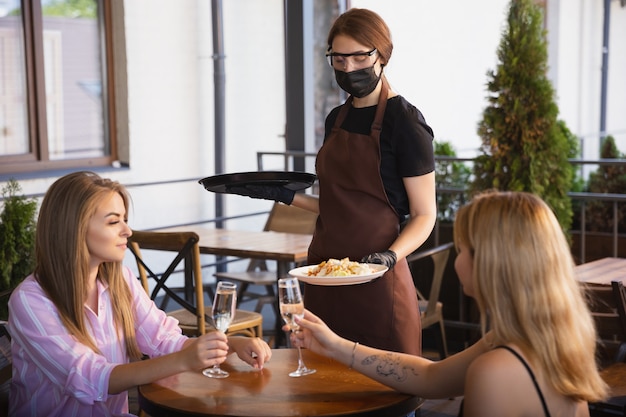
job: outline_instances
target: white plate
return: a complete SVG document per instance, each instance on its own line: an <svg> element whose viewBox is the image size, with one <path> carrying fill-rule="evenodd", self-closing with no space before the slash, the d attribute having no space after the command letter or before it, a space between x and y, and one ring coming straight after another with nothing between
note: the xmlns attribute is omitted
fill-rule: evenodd
<svg viewBox="0 0 626 417"><path fill-rule="evenodd" d="M388 269L386 266L378 264L367 264L373 272L369 274L334 277L327 277L309 276L307 271L318 265L312 265L296 268L289 271L289 275L296 277L301 281L309 284L327 286L354 285L368 282L383 275Z"/></svg>

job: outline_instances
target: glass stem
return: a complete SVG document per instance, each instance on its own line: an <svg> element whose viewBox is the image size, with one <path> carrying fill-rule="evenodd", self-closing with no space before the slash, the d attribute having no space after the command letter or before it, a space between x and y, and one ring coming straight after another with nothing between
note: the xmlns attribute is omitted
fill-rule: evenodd
<svg viewBox="0 0 626 417"><path fill-rule="evenodd" d="M302 359L301 349L300 346L297 346L298 352L298 368L300 369L305 368L305 366Z"/></svg>
<svg viewBox="0 0 626 417"><path fill-rule="evenodd" d="M298 345L297 344L298 356L298 369L302 369L306 368L302 359L302 355L300 346ZM299 329L297 330L295 330L294 333L297 333Z"/></svg>

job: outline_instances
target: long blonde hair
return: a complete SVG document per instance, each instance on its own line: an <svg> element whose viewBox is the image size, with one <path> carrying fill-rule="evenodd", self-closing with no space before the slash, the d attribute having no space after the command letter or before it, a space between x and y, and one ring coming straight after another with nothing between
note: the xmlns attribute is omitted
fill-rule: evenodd
<svg viewBox="0 0 626 417"><path fill-rule="evenodd" d="M117 182L102 178L91 172L75 172L62 177L52 184L45 195L40 209L36 232L36 258L35 277L59 311L61 319L70 334L83 344L100 353L88 330L84 312L84 304L86 300L86 282L89 275L89 264L90 256L86 241L89 222L96 212L100 204L113 193L118 193L122 198L128 213L129 197L124 187ZM141 358L141 353L137 345L134 327L134 314L130 290L123 277L121 262L105 262L99 266L98 277L109 286L114 319L116 326L123 334L127 352L132 359Z"/></svg>
<svg viewBox="0 0 626 417"><path fill-rule="evenodd" d="M596 329L581 288L574 276L574 264L568 243L551 209L538 196L522 192L492 192L480 194L458 211L455 222L454 233L455 244L467 247L473 257L473 273L474 295L481 314L481 322L484 334L488 322L494 336L493 344L515 344L535 363L539 365L549 382L559 393L577 400L596 401L607 396L607 387L599 375L596 360Z"/></svg>

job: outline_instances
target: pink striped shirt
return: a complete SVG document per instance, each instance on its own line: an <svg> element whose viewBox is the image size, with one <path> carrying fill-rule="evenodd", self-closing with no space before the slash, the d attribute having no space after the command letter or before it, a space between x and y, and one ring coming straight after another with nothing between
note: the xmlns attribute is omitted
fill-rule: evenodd
<svg viewBox="0 0 626 417"><path fill-rule="evenodd" d="M92 337L103 354L98 354L70 336L61 321L56 308L31 274L13 292L9 302L10 316L8 326L12 339L13 376L9 403L11 416L81 417L86 416L128 416L128 396L126 392L115 395L108 394L109 377L115 366L129 362L122 338L115 330L111 305L111 295L107 286L98 280L98 314L85 306L85 316L91 325ZM131 271L124 266L124 275L130 287L136 314L135 322L136 338L141 351L152 358L180 350L186 338L182 334L177 322L155 306Z"/></svg>

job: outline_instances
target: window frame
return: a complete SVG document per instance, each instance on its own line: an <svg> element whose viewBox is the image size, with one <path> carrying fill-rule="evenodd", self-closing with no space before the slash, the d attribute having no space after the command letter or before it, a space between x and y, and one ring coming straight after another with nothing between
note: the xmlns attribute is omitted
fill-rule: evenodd
<svg viewBox="0 0 626 417"><path fill-rule="evenodd" d="M41 173L48 171L102 167L109 167L119 159L115 123L115 91L112 5L110 1L96 0L98 9L98 29L100 37L100 54L101 62L103 125L104 143L109 155L98 157L53 160L49 159L44 71L43 36L43 21L41 1L21 1L22 21L24 33L25 71L26 88L28 140L30 148L28 153L17 155L0 155L0 176L22 173Z"/></svg>

